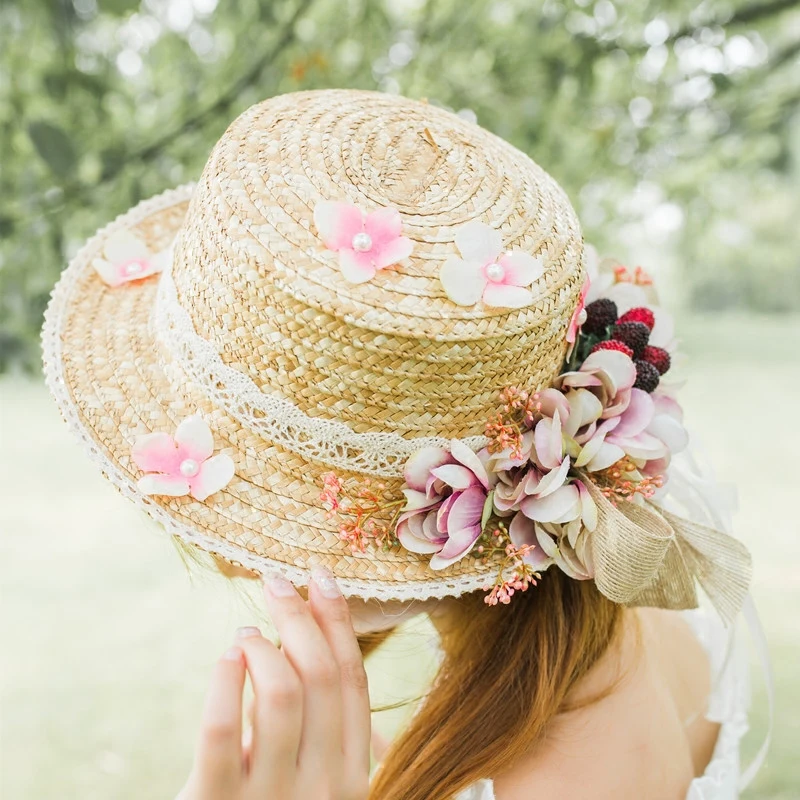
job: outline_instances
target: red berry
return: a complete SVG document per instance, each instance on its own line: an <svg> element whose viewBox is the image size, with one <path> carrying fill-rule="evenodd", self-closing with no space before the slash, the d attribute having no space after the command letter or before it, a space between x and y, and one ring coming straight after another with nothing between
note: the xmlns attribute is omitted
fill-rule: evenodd
<svg viewBox="0 0 800 800"><path fill-rule="evenodd" d="M623 353L632 359L634 354L632 349L629 346L618 340L613 339L597 343L590 351L592 353L602 350L611 350L621 352Z"/></svg>
<svg viewBox="0 0 800 800"><path fill-rule="evenodd" d="M656 367L660 375L664 375L669 369L671 365L671 361L670 354L662 348L648 345L644 349L642 358Z"/></svg>
<svg viewBox="0 0 800 800"><path fill-rule="evenodd" d="M659 383L660 377L659 373L655 366L646 361L640 360L635 360L636 372L636 379L633 388L637 388L649 393L653 392Z"/></svg>
<svg viewBox="0 0 800 800"><path fill-rule="evenodd" d="M629 310L619 318L618 323L635 322L644 323L652 332L655 322L654 314L649 308L643 307L637 307Z"/></svg>

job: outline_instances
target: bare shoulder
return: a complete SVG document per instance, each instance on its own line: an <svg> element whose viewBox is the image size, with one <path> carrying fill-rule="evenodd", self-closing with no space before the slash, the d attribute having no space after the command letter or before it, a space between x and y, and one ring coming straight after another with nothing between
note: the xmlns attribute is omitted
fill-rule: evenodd
<svg viewBox="0 0 800 800"><path fill-rule="evenodd" d="M654 800L683 800L693 777L702 773L712 753L718 729L704 719L710 680L705 652L686 623L675 613L648 610L632 613L618 647L608 653L576 691L576 699L586 699L612 687L607 697L557 717L545 741L501 775L495 776L496 800L524 800L541 796L549 790L556 796L580 800L620 800L650 798Z"/></svg>

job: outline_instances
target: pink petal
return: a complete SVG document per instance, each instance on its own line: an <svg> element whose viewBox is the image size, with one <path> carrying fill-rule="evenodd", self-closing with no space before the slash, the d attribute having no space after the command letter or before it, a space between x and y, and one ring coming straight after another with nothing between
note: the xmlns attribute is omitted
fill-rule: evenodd
<svg viewBox="0 0 800 800"><path fill-rule="evenodd" d="M554 492L563 484L566 479L570 464L570 460L569 456L565 456L560 466L544 475L538 484L536 491L537 497L544 497Z"/></svg>
<svg viewBox="0 0 800 800"><path fill-rule="evenodd" d="M436 518L437 526L437 530L442 533L446 533L448 529L447 524L450 510L454 502L457 498L458 494L452 494L444 500L438 510Z"/></svg>
<svg viewBox="0 0 800 800"><path fill-rule="evenodd" d="M630 401L627 408L621 416L620 421L615 430L615 435L624 438L635 436L642 431L646 429L653 419L655 411L655 407L649 393L635 387L631 392Z"/></svg>
<svg viewBox="0 0 800 800"><path fill-rule="evenodd" d="M489 282L484 289L482 297L483 303L490 307L511 308L520 308L525 307L531 304L533 300L533 294L529 289L516 286Z"/></svg>
<svg viewBox="0 0 800 800"><path fill-rule="evenodd" d="M542 415L549 417L553 417L557 412L560 417L562 423L569 417L571 409L568 401L564 394L556 389L551 388L547 388L538 392Z"/></svg>
<svg viewBox="0 0 800 800"><path fill-rule="evenodd" d="M446 449L432 446L420 449L410 456L404 468L404 478L407 486L419 492L426 492L426 484L430 471L451 461L451 456Z"/></svg>
<svg viewBox="0 0 800 800"><path fill-rule="evenodd" d="M481 487L475 487L459 493L449 510L447 521L448 532L454 530L458 530L480 524L483 509L486 499L486 493Z"/></svg>
<svg viewBox="0 0 800 800"><path fill-rule="evenodd" d="M313 215L315 225L322 241L328 249L337 251L343 248L351 248L353 237L364 230L364 221L362 211L354 205L348 203L327 201L319 201L315 207Z"/></svg>
<svg viewBox="0 0 800 800"><path fill-rule="evenodd" d="M179 447L181 459L189 458L201 462L210 457L214 449L212 433L207 423L198 415L194 415L180 422L175 435L175 440Z"/></svg>
<svg viewBox="0 0 800 800"><path fill-rule="evenodd" d="M607 439L608 443L617 445L623 449L627 455L634 459L648 460L661 458L667 455L669 451L664 443L659 439L646 432L643 432L634 437L627 438L617 437L615 431Z"/></svg>
<svg viewBox="0 0 800 800"><path fill-rule="evenodd" d="M382 269L404 260L409 257L413 249L413 241L406 237L400 237L393 240L377 251L373 247L374 262L377 269Z"/></svg>
<svg viewBox="0 0 800 800"><path fill-rule="evenodd" d="M653 435L664 443L672 454L678 453L684 450L688 445L689 441L689 437L688 433L681 423L673 417L666 414L660 414L654 418L648 427L647 432Z"/></svg>
<svg viewBox="0 0 800 800"><path fill-rule="evenodd" d="M479 484L479 480L471 470L459 464L447 464L431 470L431 474L455 490L465 490L471 487Z"/></svg>
<svg viewBox="0 0 800 800"><path fill-rule="evenodd" d="M442 266L438 277L449 299L458 305L465 306L471 306L478 302L487 283L480 263L464 261L456 256L450 256Z"/></svg>
<svg viewBox="0 0 800 800"><path fill-rule="evenodd" d="M617 351L607 350L601 350L589 355L580 368L581 372L599 371L607 376L610 382L609 390L612 396L617 393L620 389L632 387L636 379L636 368L631 359L625 354Z"/></svg>
<svg viewBox="0 0 800 800"><path fill-rule="evenodd" d="M579 501L579 494L574 485L570 484L558 488L555 492L542 498L538 497L529 497L523 500L520 507L522 512L531 519L541 522L550 522L559 520L573 508Z"/></svg>
<svg viewBox="0 0 800 800"><path fill-rule="evenodd" d="M519 548L528 545L536 544L535 525L533 521L529 519L522 513L518 512L513 518L508 527L509 538L514 545Z"/></svg>
<svg viewBox="0 0 800 800"><path fill-rule="evenodd" d="M589 473L606 469L616 463L625 456L625 452L620 446L604 441L598 449L586 463L586 468Z"/></svg>
<svg viewBox="0 0 800 800"><path fill-rule="evenodd" d="M667 414L679 421L683 421L683 411L679 403L672 397L666 394L660 393L653 393L651 396L655 405L657 414Z"/></svg>
<svg viewBox="0 0 800 800"><path fill-rule="evenodd" d="M401 491L406 498L406 503L403 508L403 512L416 512L430 507L436 503L427 493L406 488Z"/></svg>
<svg viewBox="0 0 800 800"><path fill-rule="evenodd" d="M187 480L183 477L179 475L175 476L151 473L144 476L138 480L137 487L142 494L149 495L181 496L189 494L190 488Z"/></svg>
<svg viewBox="0 0 800 800"><path fill-rule="evenodd" d="M602 404L595 394L585 389L575 389L568 392L565 398L569 406L569 414L561 417L565 420L564 429L567 434L573 436L584 426L599 419L603 409Z"/></svg>
<svg viewBox="0 0 800 800"><path fill-rule="evenodd" d="M476 220L461 225L455 233L455 243L465 260L478 262L480 266L484 266L499 257L502 251L503 244L500 232L485 223Z"/></svg>
<svg viewBox="0 0 800 800"><path fill-rule="evenodd" d="M449 537L447 542L439 553L433 556L430 562L430 567L435 570L443 569L459 560L468 554L481 534L481 529L480 524L476 526L459 531Z"/></svg>
<svg viewBox="0 0 800 800"><path fill-rule="evenodd" d="M561 465L563 449L560 416L556 410L555 416L551 419L545 417L538 422L534 430L534 439L537 458L546 469L555 469Z"/></svg>
<svg viewBox="0 0 800 800"><path fill-rule="evenodd" d="M189 480L191 493L194 498L201 501L228 485L234 475L235 470L232 458L225 454L219 454L208 459L201 464L199 473Z"/></svg>
<svg viewBox="0 0 800 800"><path fill-rule="evenodd" d="M575 481L574 485L578 488L581 506L581 519L584 526L587 530L591 532L595 530L598 522L598 512L596 504L588 490L582 481Z"/></svg>
<svg viewBox="0 0 800 800"><path fill-rule="evenodd" d="M367 214L364 220L364 230L371 237L373 249L379 250L389 245L401 236L402 222L400 213L397 209L390 207L378 209Z"/></svg>
<svg viewBox="0 0 800 800"><path fill-rule="evenodd" d="M505 271L504 282L515 286L528 287L544 273L544 266L540 259L520 250L515 250L502 256L499 260Z"/></svg>
<svg viewBox="0 0 800 800"><path fill-rule="evenodd" d="M403 547L412 552L421 553L437 553L441 548L442 544L428 539L424 534L424 527L419 518L420 515L415 515L405 520L401 519L396 528L396 535Z"/></svg>
<svg viewBox="0 0 800 800"><path fill-rule="evenodd" d="M133 461L142 470L149 472L156 472L169 474L178 472L181 456L172 437L162 431L139 436L132 447L131 453Z"/></svg>
<svg viewBox="0 0 800 800"><path fill-rule="evenodd" d="M487 490L489 487L489 479L484 465L476 453L458 439L452 439L450 445L450 452L452 457L472 472Z"/></svg>
<svg viewBox="0 0 800 800"><path fill-rule="evenodd" d="M358 252L351 249L343 249L339 250L339 267L344 277L349 283L356 284L360 284L368 281L372 279L376 272L372 256L370 252Z"/></svg>

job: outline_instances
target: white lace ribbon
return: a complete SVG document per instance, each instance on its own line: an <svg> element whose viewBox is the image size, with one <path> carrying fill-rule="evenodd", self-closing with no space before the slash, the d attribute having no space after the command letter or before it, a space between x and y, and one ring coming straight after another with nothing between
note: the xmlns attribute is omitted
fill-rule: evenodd
<svg viewBox="0 0 800 800"><path fill-rule="evenodd" d="M349 471L384 477L402 477L404 464L415 451L428 446L449 448L450 440L444 437L425 437L407 438L390 432L356 433L344 422L309 416L283 396L263 392L247 375L223 362L214 346L197 334L189 314L180 304L170 271L166 270L161 276L152 318L153 333L166 348L182 373L212 401L247 429L305 458ZM486 445L488 441L484 436L472 436L461 440L474 451Z"/></svg>

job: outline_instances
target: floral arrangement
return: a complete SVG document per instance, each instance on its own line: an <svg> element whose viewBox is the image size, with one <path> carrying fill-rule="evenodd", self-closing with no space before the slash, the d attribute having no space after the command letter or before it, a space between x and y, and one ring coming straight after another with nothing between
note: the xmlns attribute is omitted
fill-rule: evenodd
<svg viewBox="0 0 800 800"><path fill-rule="evenodd" d="M362 553L369 543L429 555L432 569L442 569L468 556L498 565L495 582L485 586L487 604L508 603L514 593L535 584L542 570L554 565L579 581L594 577L590 539L598 524L597 492L612 504L643 504L664 490L671 455L685 448L688 441L680 409L664 379L675 355L671 320L658 305L651 278L640 268L632 271L613 261L599 262L590 249L589 274L568 328L569 349L563 370L550 387L534 391L515 386L502 389L500 410L486 423L487 446L476 453L456 439L447 448L427 447L412 455L405 467L403 497L386 497L386 486L366 483L349 494L336 474L326 474L321 500L330 515L339 517L341 538ZM484 256L493 258L501 245L493 241ZM487 288L482 279L476 283L475 300Z"/></svg>

